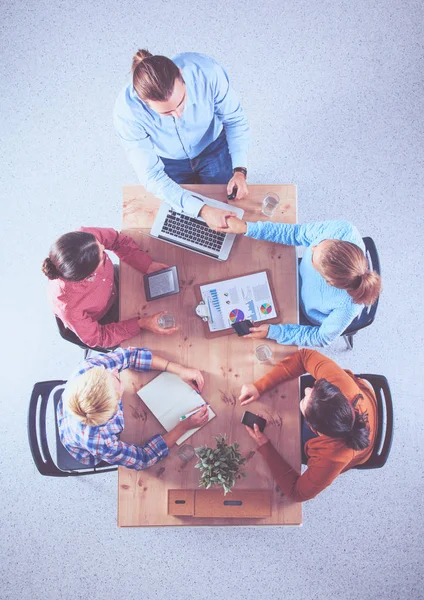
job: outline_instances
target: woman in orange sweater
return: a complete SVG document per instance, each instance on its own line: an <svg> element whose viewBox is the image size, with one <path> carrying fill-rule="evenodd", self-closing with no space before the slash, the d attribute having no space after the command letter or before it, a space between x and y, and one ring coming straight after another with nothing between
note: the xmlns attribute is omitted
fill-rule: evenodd
<svg viewBox="0 0 424 600"><path fill-rule="evenodd" d="M242 405L258 400L261 395L280 383L300 376L305 373L310 373L316 380L313 388L306 388L304 397L299 404L302 415L302 449L306 458L307 470L301 475L286 462L256 425L253 430L246 426L249 435L257 442L259 453L264 457L275 479L283 493L295 501L301 502L311 499L332 483L337 476L356 465L366 462L370 456L374 445L377 426L377 406L374 392L367 382L358 378L350 371L345 371L333 361L317 351L302 349L285 359L264 376L253 384L243 384L239 399Z"/></svg>

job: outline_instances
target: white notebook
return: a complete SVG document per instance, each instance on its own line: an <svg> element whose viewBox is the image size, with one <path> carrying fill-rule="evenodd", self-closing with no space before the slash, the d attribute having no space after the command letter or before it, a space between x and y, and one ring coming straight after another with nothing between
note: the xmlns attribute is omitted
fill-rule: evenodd
<svg viewBox="0 0 424 600"><path fill-rule="evenodd" d="M168 433L173 428L180 422L180 417L186 414L201 405L204 401L201 395L180 379L177 375L167 372L163 372L138 391L138 395L155 416ZM195 428L189 430L176 441L177 445L181 444L201 428ZM208 422L216 416L209 406L209 418Z"/></svg>

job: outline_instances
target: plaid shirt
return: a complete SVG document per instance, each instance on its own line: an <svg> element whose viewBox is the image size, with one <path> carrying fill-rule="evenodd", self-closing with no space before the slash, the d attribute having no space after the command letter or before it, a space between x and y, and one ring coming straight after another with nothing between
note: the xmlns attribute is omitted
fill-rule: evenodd
<svg viewBox="0 0 424 600"><path fill-rule="evenodd" d="M146 469L168 455L168 446L161 435L156 435L143 446L128 444L119 440L119 436L124 428L124 420L122 398L115 413L105 424L98 426L84 425L70 413L66 410L66 406L61 397L57 409L57 417L61 442L70 454L81 463L93 466L103 460L108 463L121 465L137 470ZM73 374L72 379L97 366L112 370L118 367L119 372L127 368L139 371L150 371L152 356L151 351L145 348L130 348L126 349L118 348L112 353L98 355L83 362L77 372Z"/></svg>

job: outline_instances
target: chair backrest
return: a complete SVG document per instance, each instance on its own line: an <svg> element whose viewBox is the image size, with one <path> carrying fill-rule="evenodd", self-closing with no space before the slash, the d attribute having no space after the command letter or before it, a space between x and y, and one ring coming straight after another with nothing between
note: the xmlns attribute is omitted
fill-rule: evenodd
<svg viewBox="0 0 424 600"><path fill-rule="evenodd" d="M393 437L394 420L393 405L390 387L386 377L381 375L369 374L360 374L356 376L370 382L374 390L377 402L378 424L375 442L373 451L366 463L356 466L357 469L370 469L383 467L387 460L391 449Z"/></svg>
<svg viewBox="0 0 424 600"><path fill-rule="evenodd" d="M372 374L361 374L356 377L367 380L372 386L374 390L377 402L377 413L378 419L376 437L374 447L370 458L364 463L352 468L359 469L370 469L383 467L387 460L391 449L393 434L393 406L391 393L388 381L385 376ZM315 380L311 375L307 374L300 377L300 393L303 398L306 387L313 387Z"/></svg>
<svg viewBox="0 0 424 600"><path fill-rule="evenodd" d="M29 443L34 462L39 472L46 476L61 477L85 475L115 470L118 469L103 462L93 467L79 462L70 455L60 441L56 416L56 409L66 381L59 380L39 382L34 385L30 400L28 416L28 435ZM56 446L57 464L53 459L48 445L46 421L48 405L53 402L55 428L56 434ZM102 468L105 464L107 468Z"/></svg>
<svg viewBox="0 0 424 600"><path fill-rule="evenodd" d="M378 297L376 301L372 306L365 306L360 315L352 321L348 328L344 331L343 335L347 335L352 334L372 324L375 318L379 301ZM372 238L368 237L363 238L365 246L365 253L370 270L374 270L379 274L381 274L380 263L376 246Z"/></svg>
<svg viewBox="0 0 424 600"><path fill-rule="evenodd" d="M62 320L59 317L55 316L57 326L61 337L65 340L71 343L76 345L85 350L92 350L96 352L107 353L111 352L114 348L91 347L84 343L73 331L66 327Z"/></svg>

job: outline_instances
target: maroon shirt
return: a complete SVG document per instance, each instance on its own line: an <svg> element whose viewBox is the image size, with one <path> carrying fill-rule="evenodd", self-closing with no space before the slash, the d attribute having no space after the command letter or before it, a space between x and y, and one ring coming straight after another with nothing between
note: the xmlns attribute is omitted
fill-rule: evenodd
<svg viewBox="0 0 424 600"><path fill-rule="evenodd" d="M104 325L100 325L98 321L106 314L115 302L118 292L114 283L114 265L105 252L102 262L92 274L83 280L74 282L61 279L49 280L48 285L48 298L54 312L63 322L70 329L85 343L90 346L110 347L115 346L139 333L138 317ZM146 253L140 249L134 241L128 236L123 235L113 229L105 228L92 228L82 227L80 230L94 235L99 242L108 250L112 250L119 258L139 271L146 273L152 261Z"/></svg>

